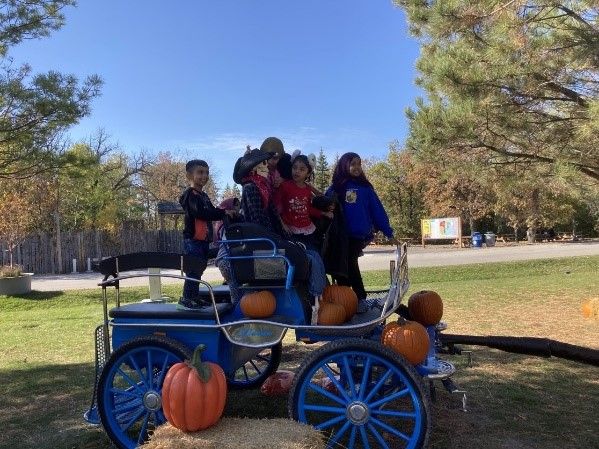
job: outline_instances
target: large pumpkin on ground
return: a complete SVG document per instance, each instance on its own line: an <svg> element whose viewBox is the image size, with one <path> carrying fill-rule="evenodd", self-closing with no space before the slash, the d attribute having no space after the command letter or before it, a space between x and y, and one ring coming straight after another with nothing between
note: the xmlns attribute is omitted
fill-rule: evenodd
<svg viewBox="0 0 599 449"><path fill-rule="evenodd" d="M415 293L411 295L408 301L408 306L410 318L425 326L437 324L441 319L443 314L443 303L441 297L436 292L423 290Z"/></svg>
<svg viewBox="0 0 599 449"><path fill-rule="evenodd" d="M346 320L346 311L344 307L338 304L333 303L329 303L322 301L320 305L318 312L318 325L338 325L344 323Z"/></svg>
<svg viewBox="0 0 599 449"><path fill-rule="evenodd" d="M425 360L429 349L429 338L426 329L420 324L416 322L401 319L396 322L388 323L384 328L381 337L381 341L383 344L401 355L414 365L421 363Z"/></svg>
<svg viewBox="0 0 599 449"><path fill-rule="evenodd" d="M221 367L214 363L201 361L201 352L205 349L205 345L199 345L195 350L191 361L180 362L170 368L164 380L162 391L162 405L164 414L169 423L175 427L185 432L192 432L205 429L217 423L223 413L227 392L227 385L225 376Z"/></svg>
<svg viewBox="0 0 599 449"><path fill-rule="evenodd" d="M276 307L276 299L272 292L265 290L253 292L244 295L240 302L240 307L243 314L250 318L268 318L274 314Z"/></svg>
<svg viewBox="0 0 599 449"><path fill-rule="evenodd" d="M358 299L356 294L351 287L336 285L329 285L324 288L322 299L323 303L332 303L342 305L346 312L346 320L351 318L356 314L358 306Z"/></svg>

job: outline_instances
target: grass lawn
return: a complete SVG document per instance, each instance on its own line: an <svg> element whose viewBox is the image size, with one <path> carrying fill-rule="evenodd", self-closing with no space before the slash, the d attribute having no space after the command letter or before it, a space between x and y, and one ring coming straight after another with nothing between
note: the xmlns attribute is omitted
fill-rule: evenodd
<svg viewBox="0 0 599 449"><path fill-rule="evenodd" d="M93 357L93 330L102 320L100 289L62 292L37 292L21 297L0 297L0 448L81 448L94 449L111 447L102 430L84 425L82 414L90 402L94 372ZM432 448L488 448L492 449L541 448L599 448L599 369L558 359L544 359L506 353L482 347L472 347L474 364L468 368L463 357L449 357L460 368L454 377L457 384L468 391L469 413L459 411L460 400L438 389L438 399L433 407L435 423L431 443ZM599 349L599 320L583 319L580 308L583 299L599 295L599 257L579 257L536 261L410 269L411 291L433 289L443 296L449 333L539 336ZM286 416L286 399L265 398L257 391L229 393L226 411L228 415L262 417ZM281 368L295 369L314 347L295 343L288 335ZM365 272L365 283L372 288L388 285L388 272ZM124 300L134 300L147 294L145 289L123 289ZM165 293L178 298L178 286L164 286Z"/></svg>

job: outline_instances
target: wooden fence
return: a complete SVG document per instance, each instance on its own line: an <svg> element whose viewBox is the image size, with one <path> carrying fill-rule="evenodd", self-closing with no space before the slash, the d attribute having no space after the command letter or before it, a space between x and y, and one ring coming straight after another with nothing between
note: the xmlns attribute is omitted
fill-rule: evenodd
<svg viewBox="0 0 599 449"><path fill-rule="evenodd" d="M123 228L115 235L102 231L87 231L61 234L61 263L59 263L56 241L56 236L44 234L33 235L27 238L13 253L13 262L23 266L25 271L39 274L72 273L72 260L77 259L77 272L83 272L87 270L87 259L96 260L106 257L122 254L144 251L156 251L181 253L183 248L181 231L175 230L150 230L131 228ZM0 241L1 260L2 264L6 264L10 261L6 243Z"/></svg>

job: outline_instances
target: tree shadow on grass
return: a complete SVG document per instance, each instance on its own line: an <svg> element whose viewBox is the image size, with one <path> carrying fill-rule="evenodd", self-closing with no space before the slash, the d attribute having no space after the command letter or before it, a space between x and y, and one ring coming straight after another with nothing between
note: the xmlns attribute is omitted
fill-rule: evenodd
<svg viewBox="0 0 599 449"><path fill-rule="evenodd" d="M599 401L599 384L596 367L554 358L549 359L520 355L480 347L472 347L474 363L469 368L462 357L448 358L459 367L454 377L457 384L468 392L468 413L461 412L461 397L448 395L438 383L438 400L433 407L435 419L431 448L451 449L456 448L515 449L547 449L593 447L597 442L596 430L599 424L595 408Z"/></svg>
<svg viewBox="0 0 599 449"><path fill-rule="evenodd" d="M491 449L546 449L596 447L597 414L595 405L599 403L599 387L597 368L558 359L545 359L507 353L491 349L474 347L474 365L467 367L463 357L448 357L459 368L454 377L457 384L468 391L468 412L462 412L460 398L446 393L438 383L437 402L432 406L433 430L430 447L434 449L480 448ZM0 410L0 449L48 449L52 448L107 449L112 447L102 428L89 426L83 421L83 414L90 406L94 377L94 363L30 366L0 370L1 405ZM287 397L265 397L257 390L229 391L225 413L229 416L246 416L256 418L287 417ZM280 369L296 370L318 345L291 344L284 346Z"/></svg>
<svg viewBox="0 0 599 449"><path fill-rule="evenodd" d="M0 370L0 384L2 392L2 405L0 409L0 449L13 449L17 446L21 449L48 449L62 447L66 448L107 449L111 447L109 441L101 427L90 426L83 419L83 413L89 408L92 396L94 377L94 365L90 363L80 364L29 366L25 365L21 368Z"/></svg>
<svg viewBox="0 0 599 449"><path fill-rule="evenodd" d="M32 290L31 292L26 294L12 295L12 297L21 299L34 301L54 299L60 297L64 295L64 291L40 291Z"/></svg>

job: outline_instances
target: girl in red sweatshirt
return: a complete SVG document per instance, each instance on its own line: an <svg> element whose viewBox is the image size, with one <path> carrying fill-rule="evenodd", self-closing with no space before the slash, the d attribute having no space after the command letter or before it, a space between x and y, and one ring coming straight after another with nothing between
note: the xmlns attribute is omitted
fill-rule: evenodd
<svg viewBox="0 0 599 449"><path fill-rule="evenodd" d="M281 218L284 229L297 240L305 244L308 249L319 251L314 233L316 228L311 219L313 217L317 218L322 216L326 216L332 219L332 212L323 212L317 209L312 206L312 198L313 194L311 186L306 182L310 180L313 173L313 168L310 163L308 157L302 154L295 156L292 162L292 179L283 181L275 192L274 201Z"/></svg>

